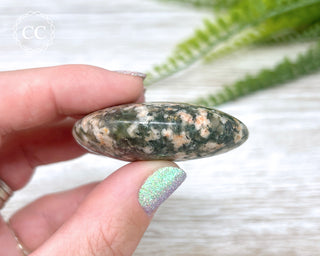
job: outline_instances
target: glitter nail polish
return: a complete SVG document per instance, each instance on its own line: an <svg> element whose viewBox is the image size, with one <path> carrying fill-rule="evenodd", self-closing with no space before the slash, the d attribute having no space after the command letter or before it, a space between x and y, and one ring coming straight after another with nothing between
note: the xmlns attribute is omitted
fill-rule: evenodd
<svg viewBox="0 0 320 256"><path fill-rule="evenodd" d="M165 167L160 169L155 172L150 176L148 178L142 186L139 192L139 202L142 207L149 216L182 184L186 177L186 173L182 170L178 168L174 167Z"/></svg>
<svg viewBox="0 0 320 256"><path fill-rule="evenodd" d="M139 72L132 71L120 70L115 70L117 71L113 71L121 74L130 75L135 77L139 77L143 79L143 81L146 77L146 74Z"/></svg>

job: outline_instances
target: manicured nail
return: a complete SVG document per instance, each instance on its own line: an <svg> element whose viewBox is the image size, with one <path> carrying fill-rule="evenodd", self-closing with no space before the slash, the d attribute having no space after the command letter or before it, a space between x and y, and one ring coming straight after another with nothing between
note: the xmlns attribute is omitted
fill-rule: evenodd
<svg viewBox="0 0 320 256"><path fill-rule="evenodd" d="M186 177L186 173L182 170L178 168L174 167L165 167L160 169L155 172L150 176L148 178L142 186L139 192L139 202L142 207L148 215L151 215L176 189L182 184Z"/></svg>
<svg viewBox="0 0 320 256"><path fill-rule="evenodd" d="M143 81L146 77L146 74L139 72L130 71L120 70L118 70L114 71L121 74L130 75L135 77L139 77L143 79Z"/></svg>

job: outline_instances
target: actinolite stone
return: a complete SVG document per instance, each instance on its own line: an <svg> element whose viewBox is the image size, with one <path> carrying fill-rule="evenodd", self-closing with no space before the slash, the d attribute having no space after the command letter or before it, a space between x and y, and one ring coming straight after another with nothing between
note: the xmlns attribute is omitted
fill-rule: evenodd
<svg viewBox="0 0 320 256"><path fill-rule="evenodd" d="M73 134L78 143L88 150L94 152L126 161L147 160L172 160L179 161L207 157L226 152L242 144L248 137L248 131L245 125L237 119L218 110L184 103L156 103L131 104L112 107L97 111L88 115L75 123L73 130Z"/></svg>

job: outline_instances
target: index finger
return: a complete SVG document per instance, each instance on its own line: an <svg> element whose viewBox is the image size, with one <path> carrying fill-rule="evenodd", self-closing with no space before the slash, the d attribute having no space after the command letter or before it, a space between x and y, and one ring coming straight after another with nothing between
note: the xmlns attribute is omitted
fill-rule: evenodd
<svg viewBox="0 0 320 256"><path fill-rule="evenodd" d="M29 69L24 70L0 72L0 135L11 132L39 126L72 115L85 114L106 107L136 101L143 92L143 81L141 78L109 71L102 68L86 65L64 65L52 67Z"/></svg>

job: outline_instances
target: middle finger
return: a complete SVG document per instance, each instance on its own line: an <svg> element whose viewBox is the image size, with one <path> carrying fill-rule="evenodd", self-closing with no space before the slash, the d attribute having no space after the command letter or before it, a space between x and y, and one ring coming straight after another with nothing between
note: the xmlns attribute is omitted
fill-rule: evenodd
<svg viewBox="0 0 320 256"><path fill-rule="evenodd" d="M0 148L0 177L14 190L20 189L22 187L28 182L33 173L35 167L40 165L72 159L86 153L74 140L71 132L74 121L72 120L67 120L54 125L39 128L21 132L6 138L5 140Z"/></svg>

